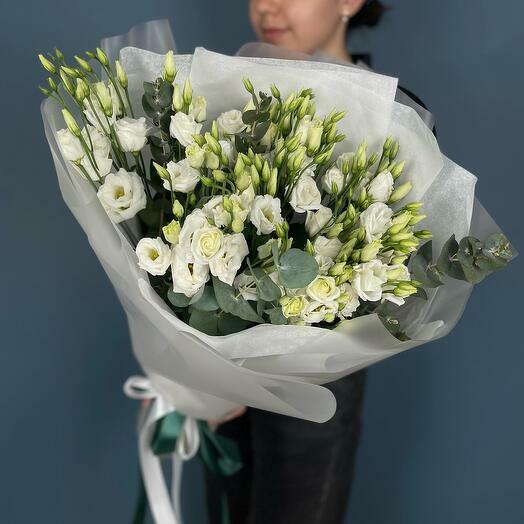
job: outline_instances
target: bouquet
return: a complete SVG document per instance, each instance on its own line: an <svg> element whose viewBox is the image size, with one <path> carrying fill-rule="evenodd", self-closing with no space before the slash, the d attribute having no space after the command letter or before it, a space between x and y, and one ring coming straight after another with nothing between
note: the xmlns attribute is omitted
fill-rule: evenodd
<svg viewBox="0 0 524 524"><path fill-rule="evenodd" d="M128 317L133 349L148 379L133 378L125 388L131 396L153 399L140 424L140 458L148 496L157 522L175 522L180 511L177 492L170 502L154 452L160 426L175 412L180 423L170 450L179 462L193 455L201 443L217 437L198 419L217 418L240 403L319 422L329 419L336 408L332 393L320 386L382 359L447 334L459 319L473 284L505 266L514 254L509 242L474 198L475 177L443 156L432 133L412 108L394 101L397 80L363 70L307 61L228 57L197 48L194 55L157 54L127 46L114 64L100 47L69 64L59 50L39 60L50 75L43 105L44 122L64 199L87 234L91 244L113 284ZM165 511L173 520L161 520Z"/></svg>

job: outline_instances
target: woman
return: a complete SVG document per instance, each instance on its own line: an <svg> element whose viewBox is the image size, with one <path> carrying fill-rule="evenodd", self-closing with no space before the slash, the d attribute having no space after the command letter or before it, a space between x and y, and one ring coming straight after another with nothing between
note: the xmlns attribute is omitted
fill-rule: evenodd
<svg viewBox="0 0 524 524"><path fill-rule="evenodd" d="M232 477L221 479L207 474L208 506L211 524L221 522L222 494L226 494L231 524L315 524L335 524L343 521L350 490L356 450L360 433L360 420L365 378L364 370L327 385L337 398L337 412L331 420L322 425L255 409L241 410L218 422L218 432L237 441L241 448L244 465L241 471ZM351 63L358 58L350 56L346 46L347 28L361 24L376 25L384 9L377 1L367 2L363 0L250 0L250 19L259 40L298 52L312 54L320 52L329 59Z"/></svg>

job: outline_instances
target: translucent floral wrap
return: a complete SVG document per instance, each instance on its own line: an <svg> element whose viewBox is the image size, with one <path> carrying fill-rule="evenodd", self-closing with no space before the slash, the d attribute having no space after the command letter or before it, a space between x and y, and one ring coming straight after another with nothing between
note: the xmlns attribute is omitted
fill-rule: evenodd
<svg viewBox="0 0 524 524"><path fill-rule="evenodd" d="M416 308L399 308L399 314L409 326L406 332L412 339L404 343L393 337L375 314L343 321L333 330L301 326L258 325L242 332L226 336L207 336L179 320L151 287L146 273L138 267L134 249L119 228L112 223L101 206L91 185L79 176L62 156L55 137L57 130L64 127L59 106L49 99L42 106L46 135L50 146L63 198L81 226L113 285L127 315L134 353L154 387L177 410L197 418L218 418L239 404L323 423L335 413L336 403L332 393L322 385L386 358L448 334L460 318L473 286L460 280L429 291L428 301L419 300ZM247 98L241 79L248 76L257 90L267 90L273 81L285 96L291 91L303 87L314 88L318 114L326 114L332 109L347 110L347 116L338 126L348 137L335 152L354 151L363 139L367 140L370 151L380 150L385 136L390 135L400 141L400 158L407 160L403 180L412 180L413 188L410 199L424 201L425 227L433 232L435 254L452 233L459 239L468 234L483 238L500 230L474 196L476 177L444 156L427 123L431 122L431 115L415 104L397 102L397 79L355 67L309 60L228 56L197 48L193 55L176 55L177 83L189 76L195 93L208 99L208 122L228 109L244 107ZM129 77L130 92L135 110L141 114L142 81L153 81L163 68L163 55L135 47L125 47L119 51L121 62ZM103 45L113 59L122 45L147 45L158 53L174 46L171 34L164 26L151 23L124 36L106 40Z"/></svg>

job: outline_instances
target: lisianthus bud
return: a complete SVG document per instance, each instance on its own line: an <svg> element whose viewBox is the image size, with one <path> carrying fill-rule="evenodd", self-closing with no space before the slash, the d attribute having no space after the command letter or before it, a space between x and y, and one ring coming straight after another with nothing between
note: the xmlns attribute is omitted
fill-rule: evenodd
<svg viewBox="0 0 524 524"><path fill-rule="evenodd" d="M215 169L212 173L213 177L217 182L221 183L225 181L226 179L226 175L223 170Z"/></svg>
<svg viewBox="0 0 524 524"><path fill-rule="evenodd" d="M251 82L248 78L243 78L242 80L245 88L250 94L254 94L254 88Z"/></svg>
<svg viewBox="0 0 524 524"><path fill-rule="evenodd" d="M55 81L52 77L50 77L46 80L48 80L48 84L51 89L51 90L56 92L58 89L58 87Z"/></svg>
<svg viewBox="0 0 524 524"><path fill-rule="evenodd" d="M362 262L368 262L375 259L378 253L382 247L381 242L377 240L375 240L370 243L366 245L361 249L360 260Z"/></svg>
<svg viewBox="0 0 524 524"><path fill-rule="evenodd" d="M396 265L402 264L407 260L407 256L405 255L397 255L399 256L394 256L391 260L391 264Z"/></svg>
<svg viewBox="0 0 524 524"><path fill-rule="evenodd" d="M272 94L276 99L280 99L281 98L281 94L279 90L275 84L274 83L270 85L270 90Z"/></svg>
<svg viewBox="0 0 524 524"><path fill-rule="evenodd" d="M399 241L411 239L413 237L413 233L411 231L407 232L400 232L390 236L390 240L393 242L399 242Z"/></svg>
<svg viewBox="0 0 524 524"><path fill-rule="evenodd" d="M336 223L329 229L326 236L330 239L336 238L343 230L343 224L337 223Z"/></svg>
<svg viewBox="0 0 524 524"><path fill-rule="evenodd" d="M243 191L248 188L251 183L251 180L248 174L244 171L240 176L236 177L235 182L235 184L239 191Z"/></svg>
<svg viewBox="0 0 524 524"><path fill-rule="evenodd" d="M123 89L127 89L128 85L128 79L127 75L125 71L118 60L117 59L115 63L116 65L116 72L119 83Z"/></svg>
<svg viewBox="0 0 524 524"><path fill-rule="evenodd" d="M430 239L434 236L433 235L430 230L421 230L414 233L417 238L425 240Z"/></svg>
<svg viewBox="0 0 524 524"><path fill-rule="evenodd" d="M41 54L39 54L38 57L42 65L46 71L52 74L56 74L57 73L57 69L55 65L49 60Z"/></svg>
<svg viewBox="0 0 524 524"><path fill-rule="evenodd" d="M78 71L76 69L65 66L61 66L61 71L62 71L67 75L72 78L78 78L80 75Z"/></svg>
<svg viewBox="0 0 524 524"><path fill-rule="evenodd" d="M172 220L171 222L162 228L165 239L169 242L174 245L178 243L179 236L181 228L180 222L176 220Z"/></svg>
<svg viewBox="0 0 524 524"><path fill-rule="evenodd" d="M308 239L306 243L305 250L309 255L314 256L315 252L314 247L310 240Z"/></svg>
<svg viewBox="0 0 524 524"><path fill-rule="evenodd" d="M345 261L342 261L335 264L328 270L328 274L331 276L338 276L342 274L346 265Z"/></svg>
<svg viewBox="0 0 524 524"><path fill-rule="evenodd" d="M189 79L186 79L184 84L183 93L183 98L184 102L188 107L191 103L192 99L192 88Z"/></svg>
<svg viewBox="0 0 524 524"><path fill-rule="evenodd" d="M409 225L412 226L416 225L418 223L423 220L428 216L424 214L419 214L421 215L417 215L413 216L409 222Z"/></svg>
<svg viewBox="0 0 524 524"><path fill-rule="evenodd" d="M193 207L196 205L197 199L196 194L194 193L190 193L189 196L189 205Z"/></svg>
<svg viewBox="0 0 524 524"><path fill-rule="evenodd" d="M92 67L89 63L89 62L82 58L76 55L74 57L79 66L84 70L84 71L89 73L93 71Z"/></svg>
<svg viewBox="0 0 524 524"><path fill-rule="evenodd" d="M397 141L395 142L394 142L389 151L389 156L390 160L394 160L396 157L398 153L399 149L399 142Z"/></svg>
<svg viewBox="0 0 524 524"><path fill-rule="evenodd" d="M170 175L167 169L159 164L153 161L153 167L154 165L156 171L160 177L161 178L165 180L170 180Z"/></svg>
<svg viewBox="0 0 524 524"><path fill-rule="evenodd" d="M410 202L412 203L408 203L405 207L406 210L411 212L414 213L418 211L423 205L423 203L421 202Z"/></svg>
<svg viewBox="0 0 524 524"><path fill-rule="evenodd" d="M409 181L402 184L395 189L392 193L388 202L391 203L397 202L403 198L411 191L412 187L412 183Z"/></svg>
<svg viewBox="0 0 524 524"><path fill-rule="evenodd" d="M172 83L174 81L176 74L176 67L173 50L171 50L166 53L164 61L163 78L166 82Z"/></svg>
<svg viewBox="0 0 524 524"><path fill-rule="evenodd" d="M397 163L393 166L390 169L391 174L395 180L400 176L403 170L405 165L405 161L402 161Z"/></svg>
<svg viewBox="0 0 524 524"><path fill-rule="evenodd" d="M103 111L106 116L111 117L113 113L113 107L111 94L109 90L106 85L102 82L97 82L95 85L95 89L97 97L101 105Z"/></svg>
<svg viewBox="0 0 524 524"><path fill-rule="evenodd" d="M175 84L174 86L172 100L172 106L174 111L180 111L183 109L183 105L184 103L181 89L179 84Z"/></svg>
<svg viewBox="0 0 524 524"><path fill-rule="evenodd" d="M103 66L107 66L109 65L109 61L107 56L105 52L101 49L98 46L96 49L96 56L99 61Z"/></svg>
<svg viewBox="0 0 524 524"><path fill-rule="evenodd" d="M61 70L60 70L59 74L63 85L65 89L69 94L74 95L75 91L75 88L69 76L66 74Z"/></svg>
<svg viewBox="0 0 524 524"><path fill-rule="evenodd" d="M244 172L245 168L245 164L243 160L241 155L238 155L235 164L233 171L235 176L237 177L241 175Z"/></svg>
<svg viewBox="0 0 524 524"><path fill-rule="evenodd" d="M212 179L206 176L201 176L200 179L201 183L205 186L208 187L212 187L214 184Z"/></svg>
<svg viewBox="0 0 524 524"><path fill-rule="evenodd" d="M81 132L79 127L76 121L73 116L67 108L63 108L62 111L63 116L68 129L74 136L79 137L81 136Z"/></svg>
<svg viewBox="0 0 524 524"><path fill-rule="evenodd" d="M231 229L232 229L234 233L240 233L243 231L244 227L244 221L242 221L240 217L236 216L232 219L231 225Z"/></svg>

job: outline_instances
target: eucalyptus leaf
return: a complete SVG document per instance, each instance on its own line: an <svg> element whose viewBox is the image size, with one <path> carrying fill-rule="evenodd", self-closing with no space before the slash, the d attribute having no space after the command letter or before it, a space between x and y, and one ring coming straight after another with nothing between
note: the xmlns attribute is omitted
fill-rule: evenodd
<svg viewBox="0 0 524 524"><path fill-rule="evenodd" d="M459 245L453 234L446 242L443 247L437 261L437 267L440 272L448 275L453 278L464 280L464 274L461 265L456 257L459 247Z"/></svg>
<svg viewBox="0 0 524 524"><path fill-rule="evenodd" d="M170 288L167 293L167 297L168 299L171 303L172 304L177 307L185 307L189 306L191 299L191 297L187 297L187 296L181 293L176 293Z"/></svg>
<svg viewBox="0 0 524 524"><path fill-rule="evenodd" d="M267 309L264 311L268 314L271 324L278 325L286 325L288 322L287 318L283 315L281 307L276 307L274 308Z"/></svg>
<svg viewBox="0 0 524 524"><path fill-rule="evenodd" d="M206 311L206 312L219 310L219 306L215 296L214 290L212 286L204 286L201 294L196 301L191 302L194 308L200 311Z"/></svg>
<svg viewBox="0 0 524 524"><path fill-rule="evenodd" d="M266 121L261 123L256 126L254 132L253 137L255 141L260 141L264 136L268 130L271 122L268 120Z"/></svg>
<svg viewBox="0 0 524 524"><path fill-rule="evenodd" d="M303 251L296 248L292 248L285 252L276 263L279 276L279 280L283 286L293 289L305 287L314 280L318 274L319 268L318 264L314 257Z"/></svg>
<svg viewBox="0 0 524 524"><path fill-rule="evenodd" d="M202 332L212 336L219 335L219 315L213 312L209 312L201 311L194 308L189 319L189 325Z"/></svg>
<svg viewBox="0 0 524 524"><path fill-rule="evenodd" d="M433 263L432 252L432 241L430 240L421 246L414 257L411 265L411 269L415 279L422 283L424 287L434 288L442 285L442 280L439 271Z"/></svg>
<svg viewBox="0 0 524 524"><path fill-rule="evenodd" d="M472 266L475 262L476 256L481 252L482 246L482 242L474 237L468 236L461 239L457 252L456 257L462 266Z"/></svg>
<svg viewBox="0 0 524 524"><path fill-rule="evenodd" d="M241 295L237 295L236 290L231 286L221 281L217 278L213 276L213 285L217 302L222 310L227 313L230 313L250 322L263 323L264 321L255 311L248 301L244 299Z"/></svg>
<svg viewBox="0 0 524 524"><path fill-rule="evenodd" d="M243 123L248 125L253 123L256 122L257 118L257 111L255 110L246 110L242 115L242 119Z"/></svg>
<svg viewBox="0 0 524 524"><path fill-rule="evenodd" d="M276 300L281 297L281 291L279 287L270 277L265 271L260 268L255 268L252 273L256 281L257 296L264 301L271 302Z"/></svg>
<svg viewBox="0 0 524 524"><path fill-rule="evenodd" d="M226 335L238 332L247 329L252 323L239 317L232 314L226 313L221 313L218 317L218 330L221 335Z"/></svg>

